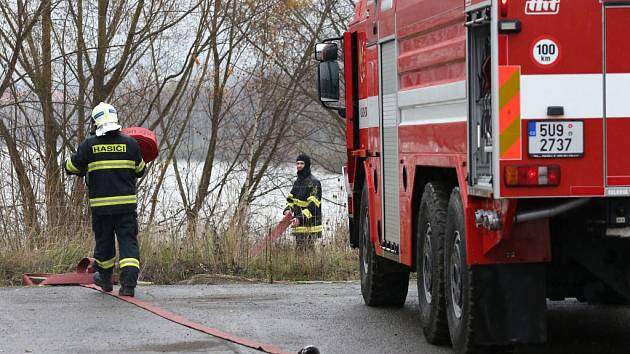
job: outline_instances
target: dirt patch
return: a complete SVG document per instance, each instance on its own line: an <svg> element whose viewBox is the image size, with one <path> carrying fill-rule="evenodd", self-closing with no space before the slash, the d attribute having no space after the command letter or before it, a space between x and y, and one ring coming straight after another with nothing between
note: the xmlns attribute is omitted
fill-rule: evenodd
<svg viewBox="0 0 630 354"><path fill-rule="evenodd" d="M261 283L260 281L243 277L230 275L216 274L197 274L187 280L182 281L177 284L182 285L210 285L233 284L244 284L248 283L252 284L257 283Z"/></svg>

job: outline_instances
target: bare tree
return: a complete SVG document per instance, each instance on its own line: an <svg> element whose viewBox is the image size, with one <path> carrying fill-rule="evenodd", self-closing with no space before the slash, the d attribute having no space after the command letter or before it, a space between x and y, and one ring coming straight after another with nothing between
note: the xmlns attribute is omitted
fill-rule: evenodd
<svg viewBox="0 0 630 354"><path fill-rule="evenodd" d="M212 90L209 99L209 140L203 164L203 168L193 201L187 211L188 222L194 228L200 211L203 207L208 194L216 157L216 150L218 143L220 126L230 104L225 102L229 96L227 90L230 84L229 80L234 71L234 66L236 62L243 53L244 49L242 45L246 38L246 34L250 31L255 23L254 19L258 9L252 5L256 4L252 1L250 6L244 6L240 1L234 0L216 1L210 17L204 19L208 32L209 51L207 55L211 58L208 63L212 66L211 79ZM232 95L232 100L237 99L237 96ZM261 1L257 6L263 6Z"/></svg>
<svg viewBox="0 0 630 354"><path fill-rule="evenodd" d="M3 68L0 74L0 107L15 101L10 99L5 99L5 91L15 84L14 75L20 54L26 41L42 13L48 10L51 6L51 1L39 1L36 8L33 1L20 1L14 2L0 1L0 12L2 16L0 20L0 37L3 43L0 59ZM19 190L21 195L26 225L35 229L39 234L39 226L36 209L36 201L32 186L27 176L27 170L20 156L15 138L6 125L4 117L0 117L0 133L9 151L9 156L19 182Z"/></svg>
<svg viewBox="0 0 630 354"><path fill-rule="evenodd" d="M260 59L258 73L260 78L258 91L249 96L257 98L252 103L256 118L250 121L242 142L248 145L247 168L247 177L239 195L239 204L250 204L259 193L260 182L272 166L280 159L286 158L286 152L294 152L303 142L311 137L310 129L320 130L321 125L312 123L314 117L321 114L321 110L313 112L313 106L319 107L312 85L308 84L314 82L312 57L315 44L324 36L329 35L329 26L335 25L334 15L337 10L337 2L332 0L324 0L316 2L294 1L278 4L269 12L262 30L248 37L248 41L256 50ZM346 133L337 129L338 136L342 136Z"/></svg>
<svg viewBox="0 0 630 354"><path fill-rule="evenodd" d="M90 107L103 100L116 105L124 125L141 125L157 131L161 154L145 180L140 183L139 195L148 224L159 223L164 211L164 188L173 188L174 213L193 235L197 234L197 226L234 220L230 225L245 225L253 202L275 188L268 185L287 156L311 142L325 142L331 152L340 152L334 147L343 133L343 121L326 121L326 131L322 132L319 117L329 113L320 109L315 97L312 52L317 41L342 29L350 15L333 0L186 0L52 0L48 1L0 0L0 64L0 131L20 192L22 212L28 224L36 225L39 220L45 221L48 230L87 219L83 181L65 177L59 165L88 133Z"/></svg>

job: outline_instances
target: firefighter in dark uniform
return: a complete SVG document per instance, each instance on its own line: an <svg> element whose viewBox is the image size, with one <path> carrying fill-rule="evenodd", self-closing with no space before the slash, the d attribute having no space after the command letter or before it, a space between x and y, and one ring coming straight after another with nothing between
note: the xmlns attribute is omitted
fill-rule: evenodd
<svg viewBox="0 0 630 354"><path fill-rule="evenodd" d="M136 208L137 204L136 191L136 180L145 173L145 163L142 159L139 146L136 140L120 132L121 127L118 122L117 113L114 107L106 103L101 103L92 110L93 122L96 128L95 133L82 142L74 155L65 162L64 167L67 173L85 177L89 192L89 203L91 208L93 229L96 243L94 255L96 260L94 282L106 292L113 291L112 275L116 262L115 234L118 240L119 252L120 286L119 295L134 296L140 267L137 234L138 230Z"/></svg>
<svg viewBox="0 0 630 354"><path fill-rule="evenodd" d="M284 214L292 213L293 217L292 222L292 232L296 239L297 248L302 249L312 248L315 240L321 237L322 229L322 224L321 203L322 193L321 184L319 180L310 173L311 161L309 155L301 154L296 159L297 174L298 178L294 183L290 193L287 198L287 205L284 210Z"/></svg>

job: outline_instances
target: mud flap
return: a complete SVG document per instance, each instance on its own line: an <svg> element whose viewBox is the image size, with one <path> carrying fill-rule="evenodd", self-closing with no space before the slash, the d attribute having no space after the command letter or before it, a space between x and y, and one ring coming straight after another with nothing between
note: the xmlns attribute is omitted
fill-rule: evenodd
<svg viewBox="0 0 630 354"><path fill-rule="evenodd" d="M585 237L578 242L567 242L567 250L569 254L589 271L624 298L630 301L630 262L627 261L627 256L630 252L630 239L623 237L589 238Z"/></svg>
<svg viewBox="0 0 630 354"><path fill-rule="evenodd" d="M544 264L511 264L509 265L489 265L473 266L474 302L473 330L476 342L481 345L501 345L515 343L541 343L547 340L545 268Z"/></svg>

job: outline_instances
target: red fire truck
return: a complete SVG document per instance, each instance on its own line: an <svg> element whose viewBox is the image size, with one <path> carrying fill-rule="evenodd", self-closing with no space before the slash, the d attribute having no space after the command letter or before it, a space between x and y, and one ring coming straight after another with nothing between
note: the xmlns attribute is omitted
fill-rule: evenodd
<svg viewBox="0 0 630 354"><path fill-rule="evenodd" d="M457 352L470 352L482 346L546 342L546 301L572 298L591 303L628 304L630 297L630 55L630 0L359 0L349 30L340 38L331 38L316 46L316 57L319 63L319 92L322 103L345 117L347 132L347 180L351 245L359 248L362 296L369 306L402 306L406 299L410 272L416 272L422 327L429 343L452 343Z"/></svg>

